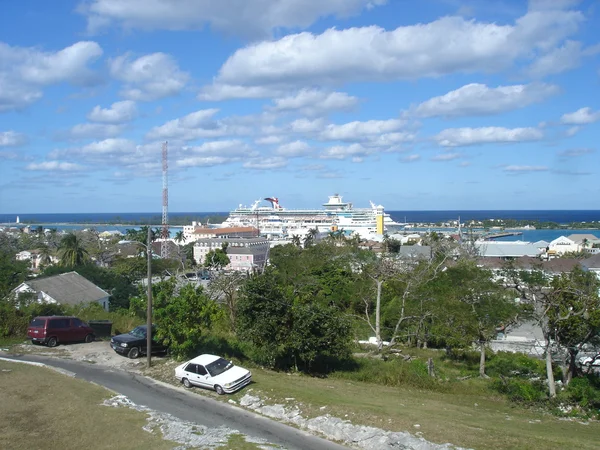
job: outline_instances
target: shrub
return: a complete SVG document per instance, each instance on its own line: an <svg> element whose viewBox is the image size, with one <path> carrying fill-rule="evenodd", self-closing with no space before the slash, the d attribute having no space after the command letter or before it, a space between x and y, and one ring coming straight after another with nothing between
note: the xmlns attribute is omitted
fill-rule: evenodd
<svg viewBox="0 0 600 450"><path fill-rule="evenodd" d="M489 358L491 359L486 363L486 372L489 376L508 377L517 377L524 378L539 377L544 378L546 375L544 362L521 353L499 352Z"/></svg>
<svg viewBox="0 0 600 450"><path fill-rule="evenodd" d="M504 377L492 381L491 387L498 392L508 396L509 399L516 402L532 403L536 403L546 399L546 386L544 382L540 380L509 379Z"/></svg>
<svg viewBox="0 0 600 450"><path fill-rule="evenodd" d="M443 391L447 388L436 379L429 376L426 363L420 360L415 360L411 362L406 362L400 359L396 359L385 361L377 359L365 358L360 358L352 361L351 367L347 367L348 370L339 370L332 373L332 377L351 380L359 382L367 382L387 386L408 386L423 389L429 389L439 391Z"/></svg>
<svg viewBox="0 0 600 450"><path fill-rule="evenodd" d="M588 375L590 376L572 379L563 395L565 396L567 401L571 403L575 403L584 408L600 409L600 378L594 375Z"/></svg>

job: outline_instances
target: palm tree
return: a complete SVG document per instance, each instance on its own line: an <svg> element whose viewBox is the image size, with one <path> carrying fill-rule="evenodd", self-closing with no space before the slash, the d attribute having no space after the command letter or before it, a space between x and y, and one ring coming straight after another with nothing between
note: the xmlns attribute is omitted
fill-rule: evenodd
<svg viewBox="0 0 600 450"><path fill-rule="evenodd" d="M43 244L38 247L39 253L39 262L40 266L46 266L50 265L52 261L51 256L51 252L49 246L45 244Z"/></svg>
<svg viewBox="0 0 600 450"><path fill-rule="evenodd" d="M291 243L297 247L301 247L302 243L301 242L300 236L294 234L291 239Z"/></svg>
<svg viewBox="0 0 600 450"><path fill-rule="evenodd" d="M315 241L315 239L318 233L318 231L315 227L314 229L309 229L304 239L304 246L305 248L313 245Z"/></svg>
<svg viewBox="0 0 600 450"><path fill-rule="evenodd" d="M78 236L73 233L69 233L62 238L59 247L60 265L64 266L73 267L81 265L87 262L89 258L88 251L83 246Z"/></svg>
<svg viewBox="0 0 600 450"><path fill-rule="evenodd" d="M174 238L175 241L180 244L186 241L186 238L182 230L176 232Z"/></svg>

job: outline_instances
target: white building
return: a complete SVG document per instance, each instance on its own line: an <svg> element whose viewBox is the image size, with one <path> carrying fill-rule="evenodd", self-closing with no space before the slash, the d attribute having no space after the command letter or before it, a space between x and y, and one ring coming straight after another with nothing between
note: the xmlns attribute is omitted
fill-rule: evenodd
<svg viewBox="0 0 600 450"><path fill-rule="evenodd" d="M267 261L270 247L269 241L264 238L201 238L195 244L193 250L194 259L198 265L203 265L209 251L222 248L223 244L227 244L227 248L226 252L230 260L230 264L225 268L226 270L251 271L255 268L262 269L265 265Z"/></svg>

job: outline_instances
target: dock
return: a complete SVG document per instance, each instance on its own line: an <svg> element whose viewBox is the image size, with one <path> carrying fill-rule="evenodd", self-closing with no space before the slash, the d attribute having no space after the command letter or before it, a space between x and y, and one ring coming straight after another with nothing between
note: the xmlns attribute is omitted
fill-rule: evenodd
<svg viewBox="0 0 600 450"><path fill-rule="evenodd" d="M483 240L489 240L497 238L512 236L518 236L524 234L520 231L503 231L505 232L500 232L487 234L483 236L482 237Z"/></svg>

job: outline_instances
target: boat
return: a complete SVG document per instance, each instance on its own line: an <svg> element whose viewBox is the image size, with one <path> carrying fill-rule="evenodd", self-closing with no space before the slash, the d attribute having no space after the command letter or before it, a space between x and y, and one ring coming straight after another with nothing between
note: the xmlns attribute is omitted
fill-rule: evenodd
<svg viewBox="0 0 600 450"><path fill-rule="evenodd" d="M364 240L405 226L394 221L385 211L383 206L370 202L370 208L355 208L351 202L344 202L342 196L337 194L328 197L328 201L322 204L323 209L288 209L282 206L278 197L268 197L257 200L250 206L239 205L236 209L230 212L228 218L219 226L223 227L240 226L253 226L259 229L261 235L274 239L289 238L295 236L304 237L311 229L320 232L342 232L347 235L357 234ZM260 204L263 200L269 202L268 206ZM382 221L382 225L378 230L378 220Z"/></svg>

